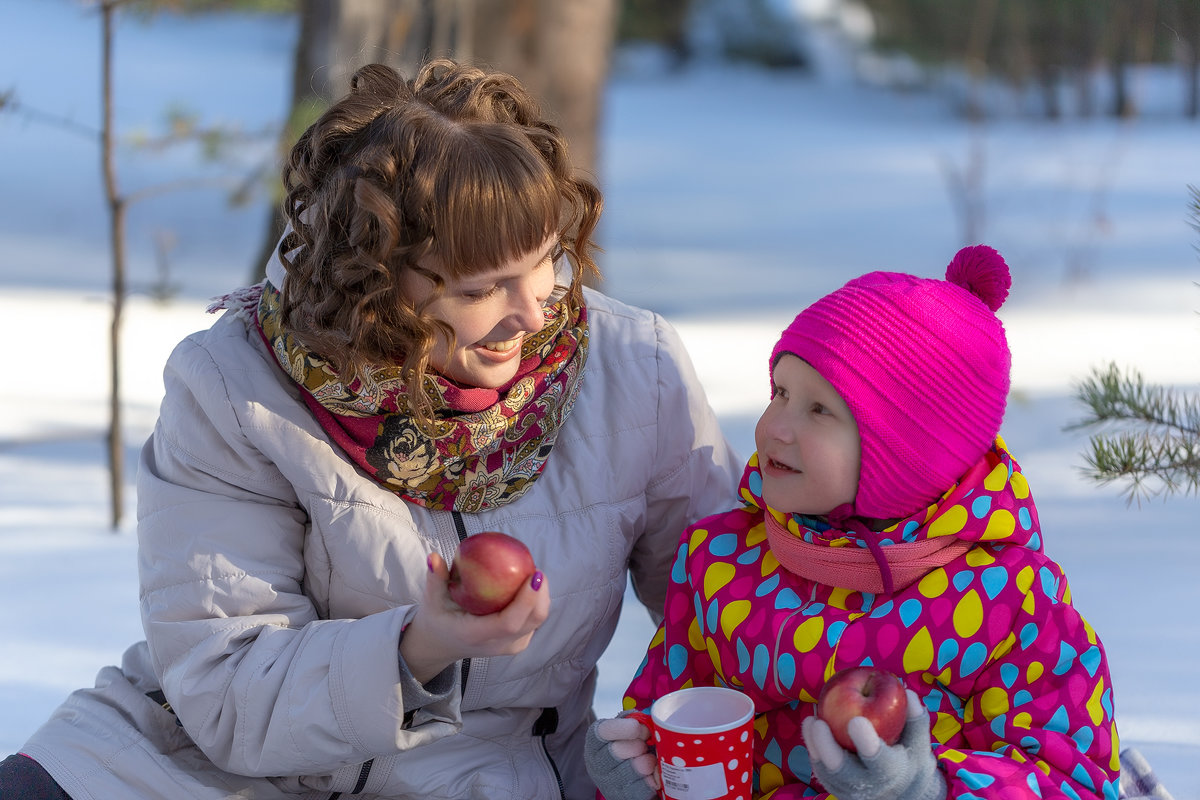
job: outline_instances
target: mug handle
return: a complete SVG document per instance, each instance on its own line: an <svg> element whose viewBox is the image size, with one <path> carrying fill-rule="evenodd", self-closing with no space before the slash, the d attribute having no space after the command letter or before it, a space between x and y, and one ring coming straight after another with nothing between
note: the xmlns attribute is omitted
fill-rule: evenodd
<svg viewBox="0 0 1200 800"><path fill-rule="evenodd" d="M650 749L654 750L654 740L655 726L652 718L650 714L637 710L625 713L625 717L635 719L647 728L650 733L650 738L647 744ZM660 787L662 786L661 765L655 753L655 762L658 766ZM657 796L660 798L665 798L664 790L660 788Z"/></svg>
<svg viewBox="0 0 1200 800"><path fill-rule="evenodd" d="M634 710L625 714L625 718L633 718L643 725L653 734L655 729L653 720L650 714L640 711Z"/></svg>

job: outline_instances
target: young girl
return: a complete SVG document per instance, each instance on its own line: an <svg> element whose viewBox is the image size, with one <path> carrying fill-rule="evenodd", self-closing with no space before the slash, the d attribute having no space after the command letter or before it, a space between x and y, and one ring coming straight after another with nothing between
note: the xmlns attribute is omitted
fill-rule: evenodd
<svg viewBox="0 0 1200 800"><path fill-rule="evenodd" d="M755 429L756 447L739 487L742 507L703 519L681 535L662 623L624 700L626 709L645 709L667 692L690 686L725 685L750 694L756 705L755 793L762 798L835 797L844 800L971 798L1117 798L1118 763L1112 692L1104 651L1095 632L1073 606L1064 571L1045 554L1036 509L1025 477L998 435L1009 389L1010 353L996 313L1011 286L1008 266L993 249L980 245L959 251L942 281L879 271L856 279L797 315L770 354L772 398ZM872 665L900 676L908 688L908 719L899 743L888 747L863 717L850 724L857 755L842 749L814 713L820 689L834 672L854 665ZM588 767L607 799L650 797L659 784L645 728L628 718L594 724L589 736Z"/></svg>

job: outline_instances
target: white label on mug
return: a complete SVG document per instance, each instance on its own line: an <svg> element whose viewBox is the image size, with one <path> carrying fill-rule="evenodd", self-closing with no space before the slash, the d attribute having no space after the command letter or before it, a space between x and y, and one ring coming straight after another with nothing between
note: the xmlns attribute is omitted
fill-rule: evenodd
<svg viewBox="0 0 1200 800"><path fill-rule="evenodd" d="M701 766L681 766L661 761L660 765L664 791L670 800L714 800L725 795L729 791L724 766L720 763Z"/></svg>

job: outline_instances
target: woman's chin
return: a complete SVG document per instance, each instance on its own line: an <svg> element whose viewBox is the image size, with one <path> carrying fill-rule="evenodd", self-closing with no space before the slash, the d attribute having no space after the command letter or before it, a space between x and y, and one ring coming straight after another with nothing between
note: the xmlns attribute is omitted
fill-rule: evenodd
<svg viewBox="0 0 1200 800"><path fill-rule="evenodd" d="M443 376L461 386L470 388L493 389L498 389L510 383L516 374L519 363L518 359L514 358L509 361L501 363L483 363L479 360L475 363L467 365L459 364L454 369L443 372Z"/></svg>

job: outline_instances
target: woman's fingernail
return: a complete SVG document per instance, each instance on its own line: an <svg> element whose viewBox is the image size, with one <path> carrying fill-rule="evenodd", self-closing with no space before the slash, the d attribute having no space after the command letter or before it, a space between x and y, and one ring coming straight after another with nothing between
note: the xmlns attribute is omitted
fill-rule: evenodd
<svg viewBox="0 0 1200 800"><path fill-rule="evenodd" d="M434 566L432 560L432 553L428 555L426 560L428 571L432 573L434 570Z"/></svg>
<svg viewBox="0 0 1200 800"><path fill-rule="evenodd" d="M540 571L535 571L531 579L530 586L535 591L539 591L543 583L544 577L543 573Z"/></svg>

